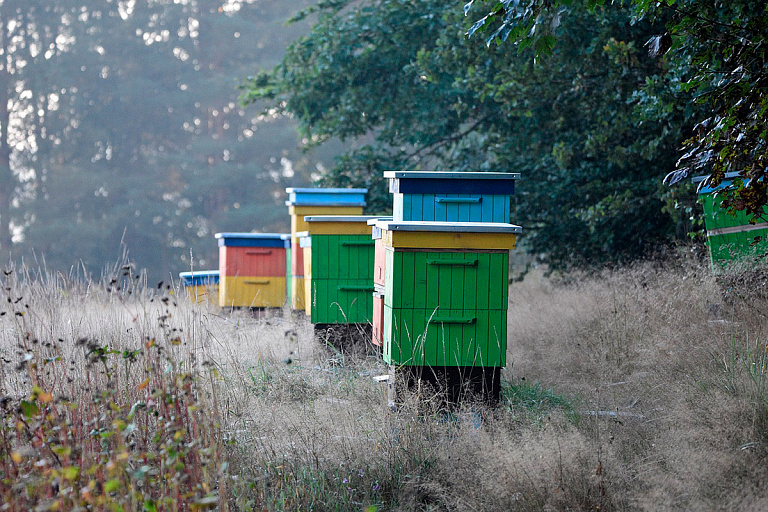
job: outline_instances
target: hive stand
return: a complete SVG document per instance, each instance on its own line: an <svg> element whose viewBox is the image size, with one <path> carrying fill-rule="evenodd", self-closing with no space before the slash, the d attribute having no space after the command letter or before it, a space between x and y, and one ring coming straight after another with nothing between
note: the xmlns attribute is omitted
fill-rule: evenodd
<svg viewBox="0 0 768 512"><path fill-rule="evenodd" d="M288 195L287 205L291 219L291 263L287 275L289 283L289 295L291 307L294 311L304 311L306 306L304 299L305 290L303 252L299 244L297 233L308 230L303 217L313 215L361 215L365 204L365 195L368 189L318 188L285 188Z"/></svg>
<svg viewBox="0 0 768 512"><path fill-rule="evenodd" d="M286 254L288 242L286 234L276 233L216 233L219 249L219 305L224 308L242 307L255 308L281 308L286 301L286 268L287 258Z"/></svg>

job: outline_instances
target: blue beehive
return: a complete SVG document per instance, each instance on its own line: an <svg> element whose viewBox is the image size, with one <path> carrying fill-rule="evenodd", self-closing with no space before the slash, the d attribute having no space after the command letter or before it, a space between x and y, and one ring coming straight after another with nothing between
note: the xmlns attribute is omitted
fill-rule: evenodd
<svg viewBox="0 0 768 512"><path fill-rule="evenodd" d="M179 273L180 280L190 298L196 303L209 302L212 304L218 304L218 295L219 271L209 270L204 271L184 272Z"/></svg>
<svg viewBox="0 0 768 512"><path fill-rule="evenodd" d="M511 197L514 193L515 181L520 178L520 173L478 172L399 171L386 171L383 176L389 180L390 192L394 194L393 216L395 221L487 222L496 222L507 223L510 219Z"/></svg>
<svg viewBox="0 0 768 512"><path fill-rule="evenodd" d="M308 206L364 206L367 189L329 188L285 188L290 198L285 202L289 206L295 205Z"/></svg>

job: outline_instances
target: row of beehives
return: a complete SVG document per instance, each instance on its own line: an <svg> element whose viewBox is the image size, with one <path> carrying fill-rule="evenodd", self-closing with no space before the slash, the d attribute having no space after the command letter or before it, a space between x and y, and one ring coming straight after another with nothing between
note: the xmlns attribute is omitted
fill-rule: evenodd
<svg viewBox="0 0 768 512"><path fill-rule="evenodd" d="M386 172L393 198L393 217L361 216L366 189L288 189L292 235L219 234L221 283L218 303L223 306L282 306L281 296L270 302L260 299L257 287L266 287L285 276L277 264L270 275L242 261L272 258L286 263L288 282L281 287L294 309L305 310L313 324L373 324L373 343L382 346L384 361L393 365L440 368L504 368L507 338L507 307L509 252L522 228L508 223L517 173ZM290 245L283 258L277 255Z"/></svg>
<svg viewBox="0 0 768 512"><path fill-rule="evenodd" d="M345 279L359 279L364 282L351 283L343 290L324 287L325 280L316 279L314 292L311 282L305 279L304 258L298 233L307 232L312 222L316 231L322 225L331 230L330 220L319 216L362 215L366 189L287 189L290 196L288 203L291 219L291 234L220 233L216 235L220 246L220 271L185 272L181 274L182 280L194 296L201 300L213 292L213 301L223 307L280 307L287 298L294 309L305 309L312 317L312 306L319 323L345 323L351 318L364 318L370 320L371 301L377 305L376 314L380 315L384 296L383 267L377 268L379 288L372 298L355 297L351 307L328 310L317 306L325 303L342 304L352 294L365 295L372 286L365 282L368 263L359 259L370 256L362 247L373 242L365 240L357 250L341 250L341 255L353 255L352 262L333 259L336 252L328 253L326 249L315 249L315 256L324 259L325 253L347 271ZM429 178L416 178L413 172L393 173L388 175L393 187L394 199L394 219L406 221L447 221L454 222L501 221L509 218L509 198L504 190L498 188L491 193L481 188L483 183L497 183L478 179L477 173L449 173L419 173ZM749 224L749 218L742 212L732 217L716 206L718 193L731 186L736 173L730 173L718 187L705 187L700 190L713 269L753 255L761 249L754 242L755 236L765 238L768 233L768 223ZM369 235L366 228L336 221L340 232L334 234ZM440 194L440 189L460 182L463 194ZM387 230L374 225L371 230L379 236ZM223 278L220 292L216 291L220 274ZM377 253L382 258L384 250L380 242ZM399 191L401 181L410 189ZM305 302L304 295L314 296L314 300ZM418 193L412 191L413 186L422 186ZM310 246L310 237L305 237L305 245ZM334 300L340 291L342 301ZM694 181L702 181L705 177L697 177Z"/></svg>

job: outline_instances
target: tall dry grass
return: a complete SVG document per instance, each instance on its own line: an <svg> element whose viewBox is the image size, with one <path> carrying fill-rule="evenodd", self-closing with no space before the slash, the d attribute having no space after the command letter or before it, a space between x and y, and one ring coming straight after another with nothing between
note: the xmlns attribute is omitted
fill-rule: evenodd
<svg viewBox="0 0 768 512"><path fill-rule="evenodd" d="M765 509L768 373L765 279L758 271L715 280L706 266L682 259L557 280L535 272L510 288L509 351L502 402L494 411L472 403L449 413L412 401L393 412L386 407L386 386L372 379L388 370L365 349L339 351L319 344L306 318L286 312L225 311L183 300L178 289L146 283L131 267L116 267L98 283L74 276L34 275L23 269L6 269L0 306L1 377L4 414L0 444L0 493L7 508L165 510L214 508L240 510L634 510Z"/></svg>

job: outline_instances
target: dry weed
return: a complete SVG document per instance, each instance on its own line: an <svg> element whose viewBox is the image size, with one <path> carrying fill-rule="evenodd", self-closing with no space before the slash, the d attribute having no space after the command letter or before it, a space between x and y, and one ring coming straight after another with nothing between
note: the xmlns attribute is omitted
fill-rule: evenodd
<svg viewBox="0 0 768 512"><path fill-rule="evenodd" d="M0 493L12 509L51 508L189 509L207 507L238 510L632 510L768 509L766 454L768 426L768 304L758 274L715 279L707 267L687 261L644 264L558 282L533 272L510 289L508 369L501 404L492 410L471 402L450 413L412 400L393 412L386 407L386 386L372 379L388 371L367 349L340 350L320 344L305 317L286 311L227 311L183 301L172 287L148 285L129 268L117 267L99 283L72 276L35 275L23 269L10 269L1 279L6 299L0 306L0 383L6 406L0 448Z"/></svg>

